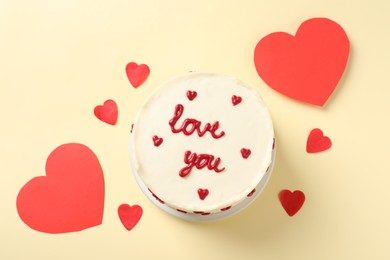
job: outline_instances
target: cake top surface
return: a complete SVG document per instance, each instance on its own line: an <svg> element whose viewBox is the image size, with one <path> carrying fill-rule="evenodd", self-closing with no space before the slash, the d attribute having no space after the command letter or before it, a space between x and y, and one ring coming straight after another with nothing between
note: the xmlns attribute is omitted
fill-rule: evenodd
<svg viewBox="0 0 390 260"><path fill-rule="evenodd" d="M181 210L211 212L234 205L244 199L257 186L270 164L274 135L272 123L268 110L256 91L248 87L236 78L222 75L196 72L191 72L179 76L163 84L144 104L138 114L135 122L130 145L130 151L133 167L146 186L160 199L170 206Z"/></svg>

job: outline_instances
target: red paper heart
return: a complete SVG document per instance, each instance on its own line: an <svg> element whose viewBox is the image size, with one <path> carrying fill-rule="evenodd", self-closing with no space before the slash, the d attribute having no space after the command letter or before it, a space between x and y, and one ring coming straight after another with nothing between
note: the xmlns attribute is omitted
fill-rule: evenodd
<svg viewBox="0 0 390 260"><path fill-rule="evenodd" d="M246 159L250 156L251 152L251 151L250 149L242 148L241 151L242 156L245 160Z"/></svg>
<svg viewBox="0 0 390 260"><path fill-rule="evenodd" d="M127 75L128 79L133 87L136 88L140 86L147 78L149 76L150 70L148 66L149 65L143 64L138 65L138 64L134 62L129 62L131 63L128 63L125 70Z"/></svg>
<svg viewBox="0 0 390 260"><path fill-rule="evenodd" d="M163 141L163 138L159 137L155 135L152 139L155 146L157 147L161 145Z"/></svg>
<svg viewBox="0 0 390 260"><path fill-rule="evenodd" d="M255 48L254 57L255 66L258 74L271 88L291 98L319 106L323 106L330 96L336 87L345 69L349 54L350 47L348 38L345 32L341 26L333 21L325 18L314 18L306 21L301 24L295 36L282 32L271 33L260 40Z"/></svg>
<svg viewBox="0 0 390 260"><path fill-rule="evenodd" d="M187 96L190 101L192 101L195 97L196 99L197 93L196 91L189 91L191 90L187 91Z"/></svg>
<svg viewBox="0 0 390 260"><path fill-rule="evenodd" d="M118 114L118 110L116 102L112 100L106 100L103 105L99 105L95 107L94 112L95 116L100 120L106 123L111 125L115 125L117 120Z"/></svg>
<svg viewBox="0 0 390 260"><path fill-rule="evenodd" d="M102 170L98 159L94 153L85 145L74 143L60 145L48 156L46 164L46 176L41 176L33 178L23 186L19 192L17 199L17 210L20 217L29 227L35 230L48 233L61 233L78 231L95 226L100 225L102 221L104 205L104 179Z"/></svg>
<svg viewBox="0 0 390 260"><path fill-rule="evenodd" d="M198 194L200 199L203 200L207 197L209 193L208 189L200 189L202 188L198 189Z"/></svg>
<svg viewBox="0 0 390 260"><path fill-rule="evenodd" d="M135 205L131 206L127 204L123 204L118 207L118 213L120 220L125 228L129 231L138 223L143 213L143 210L141 206L137 205Z"/></svg>
<svg viewBox="0 0 390 260"><path fill-rule="evenodd" d="M239 96L233 95L232 98L232 102L234 106L235 106L242 102L242 98Z"/></svg>
<svg viewBox="0 0 390 260"><path fill-rule="evenodd" d="M292 192L289 190L281 190L279 194L279 199L283 207L289 216L292 216L296 214L301 208L304 203L305 199L305 196L303 192L299 190Z"/></svg>
<svg viewBox="0 0 390 260"><path fill-rule="evenodd" d="M309 153L317 153L328 149L331 147L332 143L330 138L326 136L324 136L322 130L315 128L310 133L308 137L306 147L306 151Z"/></svg>

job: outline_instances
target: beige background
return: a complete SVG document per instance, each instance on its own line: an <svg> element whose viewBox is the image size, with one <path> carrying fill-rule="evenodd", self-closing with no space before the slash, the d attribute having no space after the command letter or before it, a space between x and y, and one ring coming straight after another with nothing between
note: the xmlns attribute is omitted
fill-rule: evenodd
<svg viewBox="0 0 390 260"><path fill-rule="evenodd" d="M0 259L378 259L389 259L390 208L389 123L390 101L389 71L390 65L390 6L387 1L352 1L329 0L321 2L308 0L282 1L228 1L224 0L170 1L84 1L78 0L56 1L10 1L0 1L0 109L1 113L0 148ZM131 173L128 156L129 129L137 111L144 100L159 84L173 76L190 70L222 73L238 77L258 90L268 105L274 120L277 139L277 162L272 178L262 195L245 211L226 220L210 223L189 223L167 215L149 202L139 189ZM325 108L318 108L291 100L270 89L257 75L252 61L255 44L266 34L277 31L295 32L302 21L313 17L328 17L342 25L350 38L351 52L348 67L338 88ZM106 192L103 225L80 232L54 235L37 232L27 227L18 217L15 202L19 189L34 176L43 175L47 156L56 146L68 142L80 142L90 147L99 158L104 171ZM304 190L307 200L301 211L291 219L284 211L276 197L283 188ZM308 132L315 127L321 128L334 141L331 150L318 154L306 154L305 147ZM116 210L121 203L138 204L144 208L144 215L133 231L127 232L119 221ZM138 89L131 88L123 69L129 61L149 64L151 71L150 78ZM105 124L93 117L93 108L109 98L115 99L119 107L119 117L116 127Z"/></svg>

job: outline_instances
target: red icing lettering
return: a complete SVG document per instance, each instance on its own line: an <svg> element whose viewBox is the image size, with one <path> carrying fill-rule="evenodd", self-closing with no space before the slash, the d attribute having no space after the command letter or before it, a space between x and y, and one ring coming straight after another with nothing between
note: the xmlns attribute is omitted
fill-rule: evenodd
<svg viewBox="0 0 390 260"><path fill-rule="evenodd" d="M209 132L213 138L217 139L220 138L225 135L224 131L219 132L221 133L216 133L219 127L219 121L214 122L212 125L208 122L204 127L202 131L201 126L201 122L195 119L189 118L185 119L180 127L178 128L175 127L176 124L181 117L184 111L184 106L180 104L179 104L177 105L176 105L173 118L169 121L169 124L173 133L178 133L182 132L187 136L191 135L196 131L199 137L202 137L207 132Z"/></svg>
<svg viewBox="0 0 390 260"><path fill-rule="evenodd" d="M184 157L184 162L188 165L186 166L180 170L179 175L180 177L184 177L188 175L191 171L194 166L198 169L202 169L206 166L209 170L213 170L216 172L221 172L226 168L218 168L219 164L221 160L220 157L216 158L212 155L206 154L199 154L193 153L190 151L186 151Z"/></svg>

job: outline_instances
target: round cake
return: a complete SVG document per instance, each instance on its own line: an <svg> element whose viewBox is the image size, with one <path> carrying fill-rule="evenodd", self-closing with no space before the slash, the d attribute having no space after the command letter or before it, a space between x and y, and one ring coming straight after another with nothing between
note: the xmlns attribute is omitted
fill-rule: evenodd
<svg viewBox="0 0 390 260"><path fill-rule="evenodd" d="M209 73L189 72L166 82L145 102L138 114L132 130L130 146L130 156L134 174L141 187L152 201L166 211L180 217L196 216L195 218L212 215L229 215L246 205L259 193L269 176L273 162L275 141L272 121L267 108L256 91L233 77Z"/></svg>

